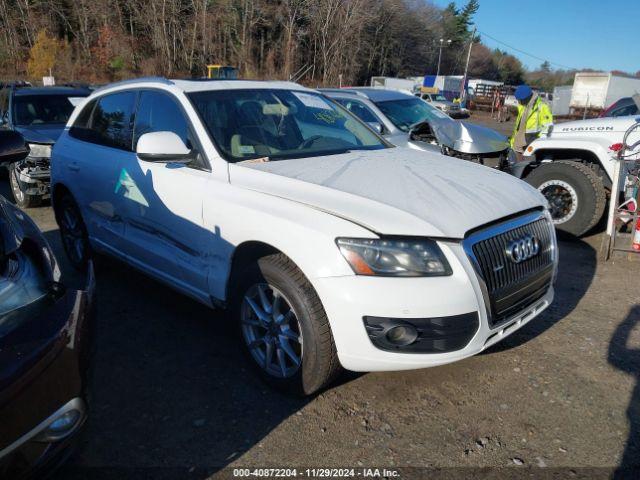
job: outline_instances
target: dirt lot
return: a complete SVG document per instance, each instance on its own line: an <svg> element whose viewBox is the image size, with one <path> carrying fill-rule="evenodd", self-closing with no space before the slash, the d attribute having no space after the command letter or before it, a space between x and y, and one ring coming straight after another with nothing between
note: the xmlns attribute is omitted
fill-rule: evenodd
<svg viewBox="0 0 640 480"><path fill-rule="evenodd" d="M439 470L405 470L406 477L457 478L490 473L477 467L506 467L496 475L538 478L545 475L607 478L617 466L640 464L640 305L638 297L640 263L630 263L624 258L608 263L598 262L599 234L580 240L561 240L561 260L555 303L537 319L486 353L451 365L411 372L346 375L340 384L311 400L289 398L266 388L248 369L223 313L209 310L117 262L101 258L97 265L98 300L97 341L91 417L80 450L56 478L206 478L213 475L232 476L228 467L435 467ZM61 260L64 256L49 207L29 211L48 237ZM1 181L0 193L9 194L5 179ZM487 120L472 116L472 120L487 124Z"/></svg>

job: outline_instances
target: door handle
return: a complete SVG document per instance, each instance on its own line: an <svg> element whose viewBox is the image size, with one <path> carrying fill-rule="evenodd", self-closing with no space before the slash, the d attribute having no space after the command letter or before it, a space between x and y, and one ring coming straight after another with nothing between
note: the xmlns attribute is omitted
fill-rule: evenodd
<svg viewBox="0 0 640 480"><path fill-rule="evenodd" d="M70 171L77 172L79 172L80 168L77 164L73 163L74 164L68 164L67 167Z"/></svg>

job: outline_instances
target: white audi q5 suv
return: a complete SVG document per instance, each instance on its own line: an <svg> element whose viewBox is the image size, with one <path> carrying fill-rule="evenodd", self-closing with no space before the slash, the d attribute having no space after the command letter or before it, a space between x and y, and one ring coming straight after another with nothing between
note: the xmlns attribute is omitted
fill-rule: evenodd
<svg viewBox="0 0 640 480"><path fill-rule="evenodd" d="M554 231L543 197L529 185L504 173L450 157L392 146L343 108L317 92L292 83L241 81L177 81L154 78L123 82L97 90L77 108L52 152L52 192L55 212L67 254L75 266L83 266L93 251L112 255L205 304L232 310L247 356L271 383L309 395L329 384L341 367L356 371L416 369L453 362L482 351L532 320L552 302L558 255Z"/></svg>

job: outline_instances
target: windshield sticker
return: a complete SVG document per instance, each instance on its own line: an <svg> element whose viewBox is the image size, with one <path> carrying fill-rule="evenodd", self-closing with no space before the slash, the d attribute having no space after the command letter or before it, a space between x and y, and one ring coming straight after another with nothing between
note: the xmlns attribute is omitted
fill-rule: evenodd
<svg viewBox="0 0 640 480"><path fill-rule="evenodd" d="M327 110L332 110L331 106L319 96L298 92L292 92L292 94L302 102L306 106L312 108Z"/></svg>
<svg viewBox="0 0 640 480"><path fill-rule="evenodd" d="M241 154L254 154L255 152L255 150L253 146L249 145L240 145L239 148Z"/></svg>
<svg viewBox="0 0 640 480"><path fill-rule="evenodd" d="M82 103L85 99L85 97L67 97L68 101L75 107Z"/></svg>

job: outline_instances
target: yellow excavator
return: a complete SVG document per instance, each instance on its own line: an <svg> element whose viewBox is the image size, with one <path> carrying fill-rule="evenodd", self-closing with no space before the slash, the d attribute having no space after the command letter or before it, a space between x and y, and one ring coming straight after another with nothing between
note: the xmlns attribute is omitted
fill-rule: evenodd
<svg viewBox="0 0 640 480"><path fill-rule="evenodd" d="M234 80L238 78L238 71L237 67L220 65L216 64L207 65L207 78L209 79L230 80Z"/></svg>

